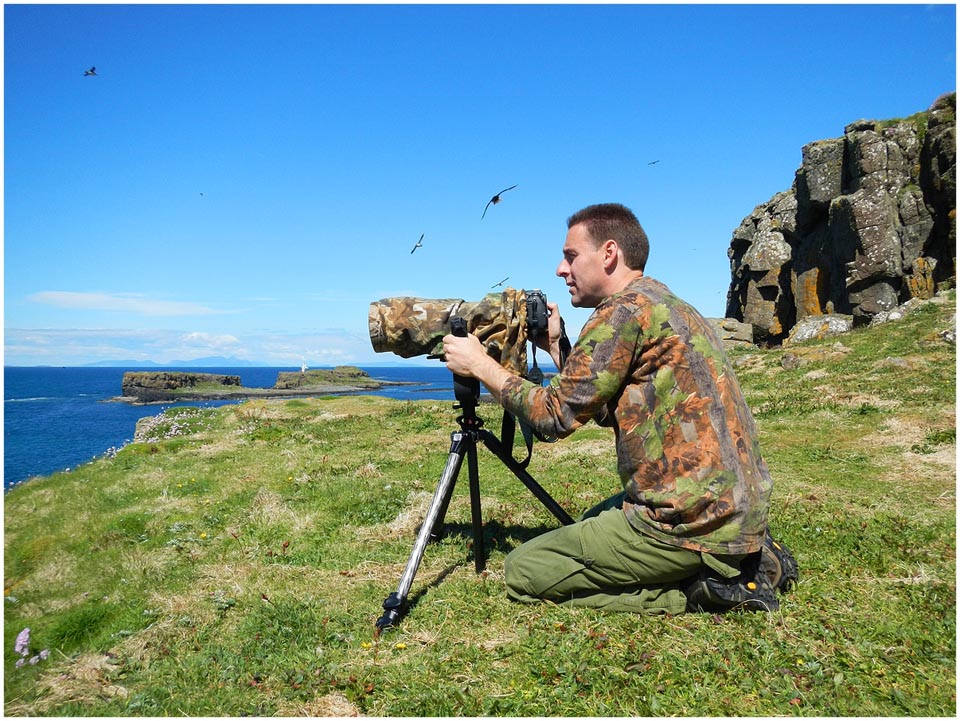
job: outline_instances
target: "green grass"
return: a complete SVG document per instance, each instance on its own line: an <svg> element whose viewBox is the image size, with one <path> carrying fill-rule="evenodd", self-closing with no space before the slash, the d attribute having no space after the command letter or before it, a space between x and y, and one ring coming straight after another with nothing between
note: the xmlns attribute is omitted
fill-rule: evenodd
<svg viewBox="0 0 960 721"><path fill-rule="evenodd" d="M919 141L922 143L927 132L930 115L930 111L922 111L904 118L898 118L881 121L877 123L878 130L896 126L901 123L913 125L917 132ZM947 94L943 97L942 102L938 103L940 111L950 108L952 111L949 117L954 117L956 112L956 92Z"/></svg>
<svg viewBox="0 0 960 721"><path fill-rule="evenodd" d="M446 538L427 549L411 590L408 613L396 628L375 639L374 625L411 552L416 530L446 461L456 414L449 403L364 397L255 401L213 409L174 408L142 427L137 441L110 457L13 488L5 497L4 713L37 716L285 715L462 716L953 716L956 710L955 351L936 335L953 322L953 295L945 305L926 305L900 322L782 349L732 352L776 484L771 525L800 561L801 580L776 613L648 617L508 602L502 585L503 558L510 549L557 523L498 460L481 447L479 463L488 562L485 574L476 575L465 469L447 515ZM536 445L530 471L572 515L619 489L609 430L589 426L563 442ZM30 653L50 649L47 659L16 669L15 638L25 626L31 629ZM499 431L500 411L487 403L478 409L490 430ZM780 365L788 351L806 360L792 371Z"/></svg>

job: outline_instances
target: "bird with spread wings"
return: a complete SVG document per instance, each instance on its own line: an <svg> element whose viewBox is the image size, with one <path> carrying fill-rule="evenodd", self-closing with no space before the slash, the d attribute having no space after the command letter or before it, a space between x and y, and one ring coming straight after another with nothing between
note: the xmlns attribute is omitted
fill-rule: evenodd
<svg viewBox="0 0 960 721"><path fill-rule="evenodd" d="M419 239L410 252L412 255L418 248L422 247L422 241L425 235L425 232L423 235L422 233Z"/></svg>
<svg viewBox="0 0 960 721"><path fill-rule="evenodd" d="M502 194L517 187L517 185L513 185L500 191L489 200L482 214L481 218L482 220L491 204L495 205L500 203L502 199Z"/></svg>

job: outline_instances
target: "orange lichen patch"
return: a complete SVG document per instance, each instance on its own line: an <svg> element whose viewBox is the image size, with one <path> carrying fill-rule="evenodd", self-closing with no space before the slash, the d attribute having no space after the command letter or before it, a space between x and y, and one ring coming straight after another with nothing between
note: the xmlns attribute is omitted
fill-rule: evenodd
<svg viewBox="0 0 960 721"><path fill-rule="evenodd" d="M935 263L926 257L919 257L913 263L913 273L905 278L911 297L924 300L932 298L935 294L936 288L933 276L933 272Z"/></svg>
<svg viewBox="0 0 960 721"><path fill-rule="evenodd" d="M794 293L798 318L804 318L810 316L823 315L820 305L820 296L823 274L819 268L813 268L796 276L794 286Z"/></svg>

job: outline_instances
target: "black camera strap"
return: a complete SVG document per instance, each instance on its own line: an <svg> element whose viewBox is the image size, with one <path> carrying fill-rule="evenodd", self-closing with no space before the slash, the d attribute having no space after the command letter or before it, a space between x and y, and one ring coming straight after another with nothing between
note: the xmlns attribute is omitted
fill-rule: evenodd
<svg viewBox="0 0 960 721"><path fill-rule="evenodd" d="M531 425L519 419L514 414L504 411L501 432L501 442L508 448L512 448L517 424L519 424L527 451L527 456L522 462L518 462L524 469L531 460L533 442L534 438L549 443L556 442L557 438L552 437L536 432ZM564 366L572 348L571 343L565 331L565 323L561 317L561 336L558 342L560 357L560 370ZM525 378L539 385L543 383L544 375L537 362L536 355L537 347L535 342L531 344L532 350L532 365Z"/></svg>
<svg viewBox="0 0 960 721"><path fill-rule="evenodd" d="M558 342L560 357L560 366L559 370L562 370L570 353L572 348L571 343L566 333L564 320L561 317L560 321L561 325L561 335Z"/></svg>

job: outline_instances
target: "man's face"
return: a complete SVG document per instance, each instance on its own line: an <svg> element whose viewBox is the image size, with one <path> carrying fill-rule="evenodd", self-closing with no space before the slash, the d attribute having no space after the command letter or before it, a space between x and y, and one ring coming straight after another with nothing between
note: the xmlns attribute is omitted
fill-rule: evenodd
<svg viewBox="0 0 960 721"><path fill-rule="evenodd" d="M606 289L607 276L604 266L605 249L602 243L598 248L590 236L584 224L577 224L569 229L563 249L563 258L555 273L564 279L571 295L571 302L574 307L596 307L607 294Z"/></svg>

